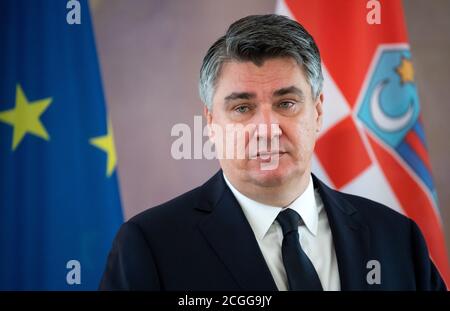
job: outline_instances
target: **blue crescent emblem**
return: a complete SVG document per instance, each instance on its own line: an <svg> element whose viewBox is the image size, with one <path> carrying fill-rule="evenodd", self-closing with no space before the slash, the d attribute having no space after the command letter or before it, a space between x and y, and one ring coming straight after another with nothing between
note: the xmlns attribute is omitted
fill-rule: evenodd
<svg viewBox="0 0 450 311"><path fill-rule="evenodd" d="M380 105L380 94L385 86L389 82L386 80L379 83L375 88L372 94L370 101L370 107L371 113L373 120L377 127L386 132L395 132L404 129L407 125L411 123L412 118L414 114L414 107L412 102L407 111L402 115L398 117L392 117L386 114L383 110Z"/></svg>
<svg viewBox="0 0 450 311"><path fill-rule="evenodd" d="M404 48L390 48L384 50L380 53L361 103L357 116L369 130L385 143L395 148L402 142L405 136L418 119L420 111L419 101L415 84L413 80L413 74L409 50Z"/></svg>

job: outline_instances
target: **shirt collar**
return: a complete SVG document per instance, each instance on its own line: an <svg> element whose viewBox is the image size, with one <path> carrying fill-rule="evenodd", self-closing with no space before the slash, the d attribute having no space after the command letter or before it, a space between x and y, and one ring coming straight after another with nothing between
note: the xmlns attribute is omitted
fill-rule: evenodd
<svg viewBox="0 0 450 311"><path fill-rule="evenodd" d="M314 236L317 234L318 220L318 212L312 177L310 176L308 185L305 191L288 206L284 208L275 206L267 205L256 201L249 198L237 190L226 177L224 173L223 175L226 183L236 198L252 228L257 240L262 240L272 224L273 224L279 212L286 208L293 208L301 217L305 225Z"/></svg>

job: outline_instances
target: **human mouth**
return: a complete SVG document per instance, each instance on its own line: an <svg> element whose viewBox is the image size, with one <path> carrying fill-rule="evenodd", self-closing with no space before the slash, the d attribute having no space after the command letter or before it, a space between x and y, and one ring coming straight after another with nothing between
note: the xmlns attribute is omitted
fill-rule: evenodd
<svg viewBox="0 0 450 311"><path fill-rule="evenodd" d="M265 152L259 152L257 153L255 158L263 160L267 160L271 159L271 158L276 156L280 157L287 152L281 151L273 151L267 152L267 151Z"/></svg>

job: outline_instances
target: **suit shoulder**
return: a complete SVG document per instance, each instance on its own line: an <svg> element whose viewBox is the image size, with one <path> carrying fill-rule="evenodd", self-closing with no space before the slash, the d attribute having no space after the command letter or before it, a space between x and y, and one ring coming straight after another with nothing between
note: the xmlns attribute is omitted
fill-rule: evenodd
<svg viewBox="0 0 450 311"><path fill-rule="evenodd" d="M147 209L129 219L128 222L136 224L142 227L146 227L152 223L157 223L169 221L174 221L177 219L181 219L187 215L200 201L201 190L201 186L199 186L163 203Z"/></svg>
<svg viewBox="0 0 450 311"><path fill-rule="evenodd" d="M410 226L413 221L408 217L389 207L385 205L367 198L356 195L350 194L345 193L336 191L341 197L351 204L352 207L363 215L369 223L379 224L384 226L385 225L391 224L395 226L403 225Z"/></svg>

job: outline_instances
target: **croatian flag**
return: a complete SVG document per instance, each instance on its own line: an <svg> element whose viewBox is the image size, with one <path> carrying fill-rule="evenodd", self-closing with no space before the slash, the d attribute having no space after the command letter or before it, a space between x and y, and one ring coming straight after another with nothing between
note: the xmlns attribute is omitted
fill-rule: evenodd
<svg viewBox="0 0 450 311"><path fill-rule="evenodd" d="M384 204L412 218L420 227L424 235L432 258L447 284L450 284L450 272L437 196L433 182L420 112L420 108L411 56L404 19L401 0L380 1L342 0L335 1L321 0L278 0L276 12L299 21L314 37L321 53L324 78L324 126L317 141L313 161L313 170L316 175L337 190L366 197Z"/></svg>

